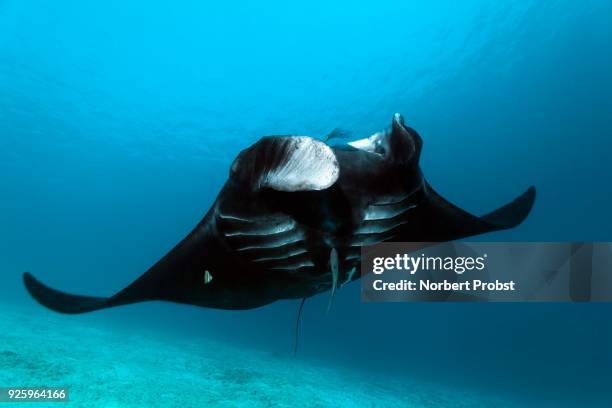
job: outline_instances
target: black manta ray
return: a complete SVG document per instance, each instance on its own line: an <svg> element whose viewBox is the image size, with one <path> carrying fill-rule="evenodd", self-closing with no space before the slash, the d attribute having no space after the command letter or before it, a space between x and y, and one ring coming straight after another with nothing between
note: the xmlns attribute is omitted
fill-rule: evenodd
<svg viewBox="0 0 612 408"><path fill-rule="evenodd" d="M24 273L24 283L31 295L44 306L62 313L79 313L150 300L162 300L220 309L247 309L259 307L281 299L303 299L328 290L334 291L344 284L359 278L360 250L362 246L387 241L430 242L448 241L516 226L526 218L536 197L533 187L510 203L482 217L474 216L450 203L437 194L424 179L418 163L423 141L416 131L404 125L402 117L396 113L390 130L338 147L331 147L322 141L304 136L267 136L240 153L231 166L229 178L209 211L191 233L132 284L111 297L95 297L67 294L46 286L28 273Z"/></svg>

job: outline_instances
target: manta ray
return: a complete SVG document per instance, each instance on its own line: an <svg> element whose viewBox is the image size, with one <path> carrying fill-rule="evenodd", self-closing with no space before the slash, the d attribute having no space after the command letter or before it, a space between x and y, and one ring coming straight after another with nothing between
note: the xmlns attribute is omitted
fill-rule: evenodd
<svg viewBox="0 0 612 408"><path fill-rule="evenodd" d="M390 128L363 139L332 147L324 141L306 136L267 136L241 152L231 165L228 179L207 214L186 237L134 282L110 297L97 297L69 294L48 287L27 272L23 276L25 287L36 301L54 311L71 314L87 312L144 301L161 300L221 309L252 309L283 299L305 299L326 291L333 293L340 287L360 277L361 247L387 241L426 242L443 242L514 227L526 218L534 203L535 189L531 187L516 199L496 210L480 217L472 215L442 198L426 181L419 166L423 140L415 130L405 125L401 115L395 114Z"/></svg>

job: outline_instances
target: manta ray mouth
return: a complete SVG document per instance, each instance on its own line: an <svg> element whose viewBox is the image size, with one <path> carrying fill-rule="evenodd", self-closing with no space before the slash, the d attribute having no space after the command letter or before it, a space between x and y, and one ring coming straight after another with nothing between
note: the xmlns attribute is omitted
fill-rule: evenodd
<svg viewBox="0 0 612 408"><path fill-rule="evenodd" d="M387 131L382 131L374 134L369 137L351 142L347 144L359 150L360 150L383 157L386 152L384 148L384 140L386 136Z"/></svg>
<svg viewBox="0 0 612 408"><path fill-rule="evenodd" d="M391 129L389 129L377 132L366 138L347 143L352 147L366 152L374 154L383 158L390 158L392 155L392 145L389 140L395 135L405 138L412 138L413 136L408 128L404 125L404 120L401 114L394 113Z"/></svg>

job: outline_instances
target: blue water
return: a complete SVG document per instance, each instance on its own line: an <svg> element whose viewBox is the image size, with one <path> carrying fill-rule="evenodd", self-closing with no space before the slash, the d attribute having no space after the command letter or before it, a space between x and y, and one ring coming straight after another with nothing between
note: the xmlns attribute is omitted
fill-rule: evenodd
<svg viewBox="0 0 612 408"><path fill-rule="evenodd" d="M424 2L392 0L365 2L311 0L307 2L263 1L204 2L200 1L70 1L0 0L0 298L3 304L37 308L21 286L21 273L27 269L53 286L76 292L109 295L133 280L175 244L200 220L226 179L232 159L243 148L265 134L303 134L322 137L338 126L362 137L389 125L393 112L400 112L425 140L421 166L430 183L447 198L478 214L505 203L533 183L539 191L535 207L527 221L516 229L488 235L486 240L612 241L612 46L612 3L608 1L444 1ZM299 358L360 370L372 376L410 376L512 396L534 405L605 406L612 398L612 305L604 304L361 304L357 282L337 293L332 311L326 316L327 294L309 300L305 307ZM240 347L291 354L297 302L287 301L249 312L226 312L160 303L147 303L79 316L62 317L66 323L101 321L114 327L153 328L161 335L199 336L228 342Z"/></svg>

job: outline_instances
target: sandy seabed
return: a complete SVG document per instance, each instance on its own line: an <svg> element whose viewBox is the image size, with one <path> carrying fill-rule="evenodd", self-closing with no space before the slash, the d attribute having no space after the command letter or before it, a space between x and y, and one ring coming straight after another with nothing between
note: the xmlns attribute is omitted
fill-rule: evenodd
<svg viewBox="0 0 612 408"><path fill-rule="evenodd" d="M0 387L25 386L67 386L71 401L50 403L0 403L0 406L59 407L365 407L459 407L514 407L519 406L493 396L447 388L443 386L371 375L367 373L260 351L242 348L204 339L184 339L173 341L156 337L154 333L135 333L101 324L86 324L40 309L21 309L5 306L0 308Z"/></svg>

